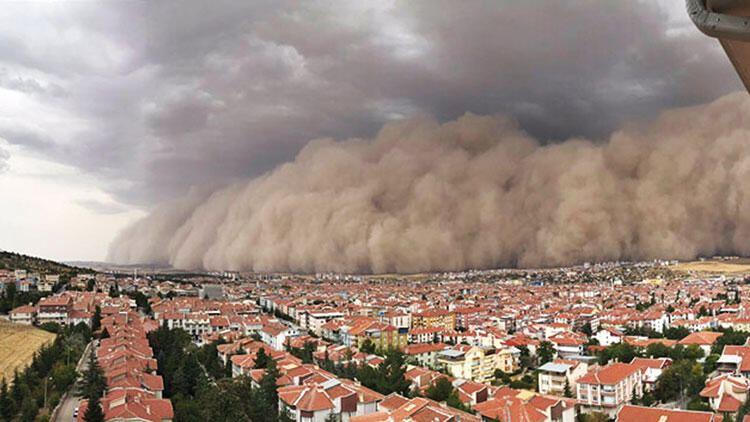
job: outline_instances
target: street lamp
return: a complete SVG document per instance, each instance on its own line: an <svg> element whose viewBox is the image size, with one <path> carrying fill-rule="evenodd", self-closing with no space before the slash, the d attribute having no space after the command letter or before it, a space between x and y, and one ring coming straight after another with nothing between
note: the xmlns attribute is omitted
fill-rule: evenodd
<svg viewBox="0 0 750 422"><path fill-rule="evenodd" d="M47 406L47 399L48 385L48 381L51 380L52 380L52 376L51 376L44 378L44 407L46 410Z"/></svg>

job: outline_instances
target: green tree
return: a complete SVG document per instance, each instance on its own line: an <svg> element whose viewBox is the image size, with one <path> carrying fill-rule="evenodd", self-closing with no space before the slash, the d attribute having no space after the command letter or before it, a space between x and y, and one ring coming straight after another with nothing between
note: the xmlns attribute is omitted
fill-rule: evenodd
<svg viewBox="0 0 750 422"><path fill-rule="evenodd" d="M7 384L3 378L0 388L0 419L8 421L12 419L12 417L15 413L15 405L13 401L10 396L8 389Z"/></svg>
<svg viewBox="0 0 750 422"><path fill-rule="evenodd" d="M325 422L340 422L340 415L335 413L329 413L327 417L325 418Z"/></svg>
<svg viewBox="0 0 750 422"><path fill-rule="evenodd" d="M721 354L725 345L741 345L745 344L750 333L740 331L736 331L730 328L724 331L722 335L717 340L712 347L712 353L717 354Z"/></svg>
<svg viewBox="0 0 750 422"><path fill-rule="evenodd" d="M315 350L315 345L311 342L305 342L302 352L302 362L306 364L310 364L313 363L313 354Z"/></svg>
<svg viewBox="0 0 750 422"><path fill-rule="evenodd" d="M555 353L554 347L551 343L547 341L541 342L541 343L537 352L539 359L539 364L542 365L553 360Z"/></svg>
<svg viewBox="0 0 750 422"><path fill-rule="evenodd" d="M471 409L462 402L461 401L456 390L454 390L446 400L446 404L451 407L467 412L472 413Z"/></svg>
<svg viewBox="0 0 750 422"><path fill-rule="evenodd" d="M101 313L101 308L97 305L96 305L94 314L92 320L92 331L96 332L100 329L101 325L102 316Z"/></svg>
<svg viewBox="0 0 750 422"><path fill-rule="evenodd" d="M279 413L278 422L295 422L295 420L290 413L288 409L284 408Z"/></svg>
<svg viewBox="0 0 750 422"><path fill-rule="evenodd" d="M360 347L360 351L367 354L373 354L376 352L376 348L374 344L369 338L366 338L362 343Z"/></svg>
<svg viewBox="0 0 750 422"><path fill-rule="evenodd" d="M690 333L689 329L685 327L669 327L664 331L664 335L667 339L676 340L680 340L688 336Z"/></svg>
<svg viewBox="0 0 750 422"><path fill-rule="evenodd" d="M198 355L197 356L200 362L204 367L210 376L215 379L220 379L226 376L224 367L218 355L218 346L224 342L222 341L216 341L203 346L197 351Z"/></svg>
<svg viewBox="0 0 750 422"><path fill-rule="evenodd" d="M101 398L106 388L106 380L103 371L99 365L95 353L92 351L89 356L88 365L83 377L81 389L82 395L91 401L94 397Z"/></svg>
<svg viewBox="0 0 750 422"><path fill-rule="evenodd" d="M691 360L696 360L700 359L704 357L704 352L702 348L696 344L692 344L685 348L684 358Z"/></svg>
<svg viewBox="0 0 750 422"><path fill-rule="evenodd" d="M750 414L750 397L748 397L742 405L738 411L736 420L739 421L743 421L744 417L749 414Z"/></svg>
<svg viewBox="0 0 750 422"><path fill-rule="evenodd" d="M357 379L364 385L385 395L390 394L395 392L405 396L409 395L410 382L404 377L405 371L405 359L403 353L396 349L387 351L385 359L376 369L366 364L359 367L357 371Z"/></svg>
<svg viewBox="0 0 750 422"><path fill-rule="evenodd" d="M264 374L259 383L259 387L256 394L257 411L253 420L272 422L278 417L278 402L277 381L280 375L275 361L269 360Z"/></svg>
<svg viewBox="0 0 750 422"><path fill-rule="evenodd" d="M84 422L104 422L104 416L102 408L100 402L100 396L93 396L88 402L84 416Z"/></svg>
<svg viewBox="0 0 750 422"><path fill-rule="evenodd" d="M174 375L173 384L173 393L191 397L196 394L196 390L201 381L201 377L203 376L203 370L197 358L194 353L188 353L183 359Z"/></svg>
<svg viewBox="0 0 750 422"><path fill-rule="evenodd" d="M137 308L147 315L152 314L151 306L147 296L141 292L137 292L133 293L128 294L131 299L135 300Z"/></svg>
<svg viewBox="0 0 750 422"><path fill-rule="evenodd" d="M663 402L665 402L695 395L702 389L705 381L705 375L700 364L687 360L679 360L663 371L657 381L654 393L655 398Z"/></svg>
<svg viewBox="0 0 750 422"><path fill-rule="evenodd" d="M533 364L533 360L531 356L530 357L530 352L527 346L524 345L516 347L520 350L519 363L522 368L530 368Z"/></svg>
<svg viewBox="0 0 750 422"><path fill-rule="evenodd" d="M34 422L39 411L39 407L36 402L31 396L27 396L22 402L21 407L21 412L20 421L25 422Z"/></svg>
<svg viewBox="0 0 750 422"><path fill-rule="evenodd" d="M705 360L703 365L704 371L705 374L709 374L713 372L717 367L717 361L719 360L720 356L721 355L715 354L709 354L711 355L707 356Z"/></svg>
<svg viewBox="0 0 750 422"><path fill-rule="evenodd" d="M272 360L266 353L264 348L260 348L256 353L255 359L255 363L254 368L257 369L262 369L267 368L269 364Z"/></svg>
<svg viewBox="0 0 750 422"><path fill-rule="evenodd" d="M628 363L640 354L637 348L625 342L611 345L599 353L598 360L601 365L606 365L609 361L614 360L619 362Z"/></svg>
<svg viewBox="0 0 750 422"><path fill-rule="evenodd" d="M671 349L659 341L658 343L652 343L647 346L645 354L649 357L656 358L661 358L670 356Z"/></svg>
<svg viewBox="0 0 750 422"><path fill-rule="evenodd" d="M451 382L445 377L440 377L431 385L430 385L426 391L426 397L427 397L438 402L442 402L447 400L449 396L454 392L454 388Z"/></svg>
<svg viewBox="0 0 750 422"><path fill-rule="evenodd" d="M381 375L383 390L389 392L384 394L389 394L393 392L398 393L405 396L409 393L410 383L405 377L405 357L403 353L397 349L387 351L384 362L379 367L379 371Z"/></svg>
<svg viewBox="0 0 750 422"><path fill-rule="evenodd" d="M59 390L65 390L74 383L78 375L74 364L67 365L59 361L54 367L51 372L51 376L54 384Z"/></svg>

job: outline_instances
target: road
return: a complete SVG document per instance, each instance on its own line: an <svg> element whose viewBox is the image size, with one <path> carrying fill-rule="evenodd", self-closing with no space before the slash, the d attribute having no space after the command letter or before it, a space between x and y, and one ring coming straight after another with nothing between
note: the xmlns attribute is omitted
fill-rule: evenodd
<svg viewBox="0 0 750 422"><path fill-rule="evenodd" d="M54 422L69 422L74 420L73 414L75 409L78 405L80 398L78 394L78 385L81 378L79 377L75 384L70 388L64 401L59 405L59 409L53 421ZM78 363L77 368L78 373L81 374L86 370L88 365L89 355L93 349L93 341L87 345L81 358Z"/></svg>

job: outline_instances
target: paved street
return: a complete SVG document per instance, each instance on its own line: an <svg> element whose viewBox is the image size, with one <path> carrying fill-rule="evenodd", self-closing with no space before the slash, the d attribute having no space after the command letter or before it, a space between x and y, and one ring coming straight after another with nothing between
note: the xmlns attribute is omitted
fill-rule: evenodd
<svg viewBox="0 0 750 422"><path fill-rule="evenodd" d="M71 388L67 397L60 407L59 411L53 421L54 422L69 422L74 420L73 415L75 409L78 405L80 398L78 395L78 386L80 379L80 377ZM93 349L93 342L90 342L87 346L81 358L78 363L77 368L78 372L81 373L87 369L89 355Z"/></svg>

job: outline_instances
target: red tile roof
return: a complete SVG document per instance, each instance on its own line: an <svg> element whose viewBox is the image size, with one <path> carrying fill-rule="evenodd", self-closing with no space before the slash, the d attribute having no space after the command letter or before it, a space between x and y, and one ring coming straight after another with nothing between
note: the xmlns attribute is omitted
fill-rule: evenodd
<svg viewBox="0 0 750 422"><path fill-rule="evenodd" d="M663 409L628 405L624 405L617 415L617 422L710 422L714 421L714 414L711 412L706 412L679 410Z"/></svg>

